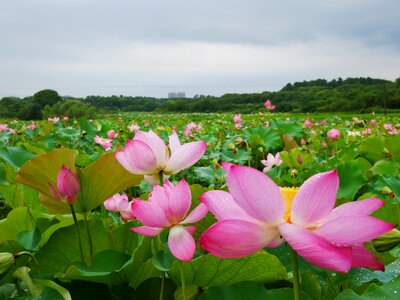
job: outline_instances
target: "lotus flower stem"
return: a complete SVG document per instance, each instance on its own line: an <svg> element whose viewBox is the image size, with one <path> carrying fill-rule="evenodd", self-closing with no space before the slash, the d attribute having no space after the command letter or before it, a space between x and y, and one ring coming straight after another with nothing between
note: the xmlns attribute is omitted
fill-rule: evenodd
<svg viewBox="0 0 400 300"><path fill-rule="evenodd" d="M37 272L40 276L41 273L40 266L38 262L33 254L27 251L24 251L17 253L13 256L16 257L20 257L18 256L26 255L30 257L33 261L36 267L37 271Z"/></svg>
<svg viewBox="0 0 400 300"><path fill-rule="evenodd" d="M183 267L183 261L180 261L179 264L180 274L181 280L182 292L183 300L184 300L188 299L186 297L185 280L184 272Z"/></svg>
<svg viewBox="0 0 400 300"><path fill-rule="evenodd" d="M291 257L293 272L293 279L294 295L294 299L296 300L300 300L300 289L299 270L297 257L297 253L291 248Z"/></svg>
<svg viewBox="0 0 400 300"><path fill-rule="evenodd" d="M84 212L84 220L86 231L88 237L89 249L89 264L92 264L93 260L93 248L91 234L89 229L89 225L86 212L85 214Z"/></svg>
<svg viewBox="0 0 400 300"><path fill-rule="evenodd" d="M80 258L82 263L84 263L83 257L83 252L81 238L80 232L77 219L76 216L75 210L74 209L73 204L70 204L69 206L71 210L71 211L74 221L77 233L79 246L80 252Z"/></svg>
<svg viewBox="0 0 400 300"><path fill-rule="evenodd" d="M159 300L163 300L164 289L165 279L165 271L162 271L161 283L161 287L160 292Z"/></svg>
<svg viewBox="0 0 400 300"><path fill-rule="evenodd" d="M160 186L163 187L164 181L163 175L163 171L161 171L160 170L159 175Z"/></svg>

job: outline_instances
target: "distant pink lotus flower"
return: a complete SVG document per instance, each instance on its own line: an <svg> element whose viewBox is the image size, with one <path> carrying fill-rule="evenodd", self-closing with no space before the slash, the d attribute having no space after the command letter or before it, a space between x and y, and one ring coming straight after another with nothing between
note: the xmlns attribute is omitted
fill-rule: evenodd
<svg viewBox="0 0 400 300"><path fill-rule="evenodd" d="M132 124L128 126L128 128L130 132L139 130L140 128L141 127L135 124Z"/></svg>
<svg viewBox="0 0 400 300"><path fill-rule="evenodd" d="M180 260L185 261L190 261L193 257L195 250L196 244L192 236L197 227L188 224L196 223L207 214L208 210L205 204L200 204L185 218L191 206L191 194L189 186L183 178L175 187L167 180L163 187L156 185L150 195L148 201L144 201L139 199L132 203L132 213L142 222L144 226L131 228L131 230L137 233L148 236L155 236L165 229L169 229L168 242L169 249L174 256Z"/></svg>
<svg viewBox="0 0 400 300"><path fill-rule="evenodd" d="M64 165L62 165L57 177L56 187L49 183L48 184L49 189L51 194L56 200L64 202L70 205L74 203L77 197L80 190L80 183L78 178L69 168Z"/></svg>
<svg viewBox="0 0 400 300"><path fill-rule="evenodd" d="M9 130L10 128L9 129L8 124L0 124L0 132L4 132Z"/></svg>
<svg viewBox="0 0 400 300"><path fill-rule="evenodd" d="M327 123L327 121L325 119L321 121L322 126L323 125L326 125Z"/></svg>
<svg viewBox="0 0 400 300"><path fill-rule="evenodd" d="M240 123L235 123L234 127L237 129L239 129L243 128L242 124Z"/></svg>
<svg viewBox="0 0 400 300"><path fill-rule="evenodd" d="M301 145L306 145L307 143L305 139L303 137L301 140Z"/></svg>
<svg viewBox="0 0 400 300"><path fill-rule="evenodd" d="M115 195L106 200L105 199L104 206L105 206L107 210L112 211L118 212L122 215L121 216L124 221L137 219L136 218L131 209L132 202L136 200L135 199L130 202L128 200L128 196L125 194L119 195L121 194L115 194Z"/></svg>
<svg viewBox="0 0 400 300"><path fill-rule="evenodd" d="M327 136L331 141L335 141L339 140L341 135L340 136L340 131L337 129L332 129L327 132Z"/></svg>
<svg viewBox="0 0 400 300"><path fill-rule="evenodd" d="M311 120L307 118L304 122L304 127L308 128L312 127L313 124L312 124Z"/></svg>
<svg viewBox="0 0 400 300"><path fill-rule="evenodd" d="M368 267L379 270L383 270L383 264L374 258L372 253L364 248L363 244L394 228L394 226L381 220L368 216L385 203L381 199L371 198L360 201L349 202L334 209L339 182L338 174L335 170L315 175L306 180L300 188L280 188L268 177L263 173L249 167L239 166L228 163L222 163L227 174L226 179L230 193L223 191L210 191L203 194L200 199L216 217L218 222L211 226L200 238L200 244L213 255L224 258L232 258L245 256L256 252L265 247L275 247L283 241L281 237L301 256L306 260L320 267L340 272L348 272L351 267Z"/></svg>
<svg viewBox="0 0 400 300"><path fill-rule="evenodd" d="M60 119L59 117L55 117L51 118L48 118L48 121L55 123L54 124L58 122Z"/></svg>
<svg viewBox="0 0 400 300"><path fill-rule="evenodd" d="M361 135L365 136L370 135L372 131L371 128L368 128L364 129L361 133Z"/></svg>
<svg viewBox="0 0 400 300"><path fill-rule="evenodd" d="M327 144L325 140L321 140L321 145L324 149L325 148L327 147Z"/></svg>
<svg viewBox="0 0 400 300"><path fill-rule="evenodd" d="M371 119L370 121L370 125L371 127L375 127L376 125L376 120L375 119Z"/></svg>
<svg viewBox="0 0 400 300"><path fill-rule="evenodd" d="M63 121L65 121L69 120L69 117L68 116L64 116L63 119Z"/></svg>
<svg viewBox="0 0 400 300"><path fill-rule="evenodd" d="M13 128L9 128L10 135L11 134L16 134L16 132Z"/></svg>
<svg viewBox="0 0 400 300"><path fill-rule="evenodd" d="M169 138L169 147L171 152L171 156L165 143L157 134L152 131L147 132L137 131L133 140L128 140L123 150L116 153L115 156L118 161L125 169L134 174L149 175L154 176L156 181L160 172L167 174L174 174L182 170L191 166L199 160L204 154L206 150L206 143L203 141L198 141L187 143L182 145L176 133L173 133Z"/></svg>
<svg viewBox="0 0 400 300"><path fill-rule="evenodd" d="M242 122L241 115L234 115L233 119L234 123L241 123Z"/></svg>
<svg viewBox="0 0 400 300"><path fill-rule="evenodd" d="M107 132L107 138L109 139L113 139L118 137L118 132L117 134L114 130L110 130L108 131Z"/></svg>
<svg viewBox="0 0 400 300"><path fill-rule="evenodd" d="M282 161L280 157L280 153L279 152L274 156L273 154L269 153L268 152L267 159L268 160L261 160L261 162L265 167L263 170L264 174L265 173L272 169L273 166L280 166L282 163Z"/></svg>
<svg viewBox="0 0 400 300"><path fill-rule="evenodd" d="M28 125L27 124L26 129L33 130L37 128L36 124L32 123Z"/></svg>
<svg viewBox="0 0 400 300"><path fill-rule="evenodd" d="M269 121L266 121L264 125L265 128L269 128Z"/></svg>
<svg viewBox="0 0 400 300"><path fill-rule="evenodd" d="M101 136L96 135L94 138L94 142L97 144L98 144L104 148L106 150L104 151L109 151L112 147L112 139L100 137Z"/></svg>
<svg viewBox="0 0 400 300"><path fill-rule="evenodd" d="M386 123L383 125L386 130L389 131L393 130L393 125L389 123Z"/></svg>
<svg viewBox="0 0 400 300"><path fill-rule="evenodd" d="M143 123L144 128L145 127L146 127L150 126L150 122L146 121Z"/></svg>
<svg viewBox="0 0 400 300"><path fill-rule="evenodd" d="M264 104L264 105L268 111L273 110L277 107L274 105L272 105L271 100L268 99Z"/></svg>

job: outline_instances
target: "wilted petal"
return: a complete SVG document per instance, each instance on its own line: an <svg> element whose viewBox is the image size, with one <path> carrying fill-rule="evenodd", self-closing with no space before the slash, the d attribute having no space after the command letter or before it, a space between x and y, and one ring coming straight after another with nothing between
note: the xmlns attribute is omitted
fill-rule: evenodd
<svg viewBox="0 0 400 300"><path fill-rule="evenodd" d="M341 205L333 209L333 211L326 217L325 223L333 220L339 217L350 216L367 216L379 208L384 205L384 201L377 198L368 198L368 199L350 202Z"/></svg>
<svg viewBox="0 0 400 300"><path fill-rule="evenodd" d="M181 224L188 224L195 223L202 219L207 213L208 212L208 208L205 204L201 203L197 206L197 207L193 209L191 213L187 216L185 220L180 223Z"/></svg>
<svg viewBox="0 0 400 300"><path fill-rule="evenodd" d="M216 218L219 221L225 219L238 219L250 221L254 222L255 220L246 213L233 199L231 194L227 192L218 190L213 190L204 193L199 199L208 207L211 212Z"/></svg>
<svg viewBox="0 0 400 300"><path fill-rule="evenodd" d="M149 146L155 155L157 168L161 168L164 167L166 161L168 156L168 150L166 145L164 141L155 133L153 131L145 132L138 130L135 135L134 139L132 140L138 140L143 142Z"/></svg>
<svg viewBox="0 0 400 300"><path fill-rule="evenodd" d="M194 142L187 143L182 145L173 152L170 157L165 167L164 171L169 174L175 174L181 170L189 167L196 163L204 154L206 150L206 143L203 141L198 141Z"/></svg>
<svg viewBox="0 0 400 300"><path fill-rule="evenodd" d="M295 197L291 209L291 214L290 218L292 223L304 227L311 225L327 216L333 210L336 200L336 195L339 184L339 179L336 170L317 174L311 177L303 183Z"/></svg>
<svg viewBox="0 0 400 300"><path fill-rule="evenodd" d="M171 156L181 145L181 144L179 140L178 136L176 132L174 132L169 138L169 147L171 151Z"/></svg>
<svg viewBox="0 0 400 300"><path fill-rule="evenodd" d="M161 207L156 204L154 204L149 201L137 200L138 201L133 201L132 206L132 211L135 216L146 226L155 227L165 228L170 226L170 224L166 217L164 212Z"/></svg>
<svg viewBox="0 0 400 300"><path fill-rule="evenodd" d="M254 223L243 220L233 220L229 219L220 221L211 226L200 238L200 244L209 252L215 256L223 258L234 258L246 256L255 253L273 241L279 234L276 228L264 226L257 223Z"/></svg>
<svg viewBox="0 0 400 300"><path fill-rule="evenodd" d="M143 142L138 140L128 140L123 150L116 153L115 157L117 160L125 169L134 174L148 175L155 174L159 172L157 168L155 154L149 146Z"/></svg>
<svg viewBox="0 0 400 300"><path fill-rule="evenodd" d="M149 236L157 236L163 229L163 228L144 226L139 226L141 227L136 227L130 228L130 230L142 235Z"/></svg>
<svg viewBox="0 0 400 300"><path fill-rule="evenodd" d="M373 217L367 216L343 216L335 219L329 222L324 224L313 232L317 234L331 243L344 247L351 246L369 241L388 231L392 230L394 226L388 223Z"/></svg>
<svg viewBox="0 0 400 300"><path fill-rule="evenodd" d="M226 179L229 190L235 202L249 215L258 220L271 224L277 224L283 221L284 213L284 203L281 196L279 187L267 176L258 170L248 167L235 165L231 164L223 163L223 166L227 174Z"/></svg>
<svg viewBox="0 0 400 300"><path fill-rule="evenodd" d="M376 270L384 271L384 264L375 258L375 256L368 250L363 247L359 246L357 247L352 247L352 267L356 268L367 267Z"/></svg>
<svg viewBox="0 0 400 300"><path fill-rule="evenodd" d="M334 246L323 238L304 228L288 223L284 223L279 226L279 231L283 237L296 252L306 260L320 267L335 271L347 273L350 269L352 264L352 253L351 248L337 247Z"/></svg>
<svg viewBox="0 0 400 300"><path fill-rule="evenodd" d="M185 261L190 261L193 257L195 251L196 245L194 240L190 232L186 230L183 226L173 226L169 232L168 241L168 245L173 255L180 260Z"/></svg>

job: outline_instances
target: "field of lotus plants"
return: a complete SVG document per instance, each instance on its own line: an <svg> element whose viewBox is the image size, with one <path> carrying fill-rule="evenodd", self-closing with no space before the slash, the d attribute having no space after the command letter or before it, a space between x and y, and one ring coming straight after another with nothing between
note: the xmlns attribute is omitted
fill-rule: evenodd
<svg viewBox="0 0 400 300"><path fill-rule="evenodd" d="M266 101L267 112L249 115L229 114L159 114L132 113L91 120L55 116L46 120L31 122L3 119L0 124L0 299L183 299L187 300L292 299L400 299L400 117L396 115L341 115L283 114L273 113L274 106Z"/></svg>

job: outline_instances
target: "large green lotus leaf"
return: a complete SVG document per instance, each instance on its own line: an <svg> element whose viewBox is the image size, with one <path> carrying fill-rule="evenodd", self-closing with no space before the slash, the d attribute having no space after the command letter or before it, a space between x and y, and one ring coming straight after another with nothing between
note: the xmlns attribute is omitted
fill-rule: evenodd
<svg viewBox="0 0 400 300"><path fill-rule="evenodd" d="M34 228L34 224L32 218L28 212L28 209L25 207L19 207L21 208L16 208L11 211L8 215L6 219L0 220L0 243L9 240L15 240L17 233L27 230L31 230Z"/></svg>
<svg viewBox="0 0 400 300"><path fill-rule="evenodd" d="M340 293L334 300L379 300L383 299L392 300L398 300L400 292L400 279L399 277L391 281L382 285L378 285L374 283L370 284L366 290L360 295L356 294L353 290L348 289Z"/></svg>
<svg viewBox="0 0 400 300"><path fill-rule="evenodd" d="M338 166L338 172L340 180L340 184L337 196L338 198L342 198L350 200L353 200L357 192L363 185L367 183L367 180L364 173L371 167L370 163L366 160L362 158L358 158L358 159L346 162Z"/></svg>
<svg viewBox="0 0 400 300"><path fill-rule="evenodd" d="M261 300L293 300L294 296L293 289L289 288L284 288L267 290L261 283L251 282L243 282L228 286L218 286L212 287L206 290L197 300L240 300L244 299ZM308 300L313 299L304 293L301 293L301 299Z"/></svg>
<svg viewBox="0 0 400 300"><path fill-rule="evenodd" d="M258 147L262 146L267 151L271 150L272 149L276 149L282 146L282 142L279 133L271 129L272 128L256 127L258 128L250 128L246 129L243 131L244 135L249 142L252 147Z"/></svg>
<svg viewBox="0 0 400 300"><path fill-rule="evenodd" d="M15 146L17 147L0 147L0 158L1 158L9 164L15 168L20 167L26 162L36 156L34 153L28 152L25 148L20 146Z"/></svg>
<svg viewBox="0 0 400 300"><path fill-rule="evenodd" d="M304 133L304 129L300 126L299 126L298 122L293 121L275 120L271 120L270 123L270 127L277 130L282 135L286 134L293 138L299 138L303 137Z"/></svg>
<svg viewBox="0 0 400 300"><path fill-rule="evenodd" d="M389 136L385 137L381 136L372 136L365 139L361 142L360 149L360 154L366 157L369 161L374 162L387 158L392 158L400 162L399 156L400 158L400 136L396 135L394 136Z"/></svg>
<svg viewBox="0 0 400 300"><path fill-rule="evenodd" d="M276 257L263 251L261 251L243 258L233 259L221 259L209 254L197 258L188 263L182 264L187 284L194 284L203 287L209 287L219 285L227 285L236 283L242 281L254 281L271 282L286 279L286 270ZM180 277L179 262L175 262L169 274L175 281L180 282Z"/></svg>
<svg viewBox="0 0 400 300"><path fill-rule="evenodd" d="M400 172L400 162L396 162L385 160L378 160L371 169L372 173L374 174L390 176L395 176L399 174Z"/></svg>
<svg viewBox="0 0 400 300"><path fill-rule="evenodd" d="M63 140L74 140L79 139L81 135L81 131L79 129L69 128L61 128L57 130L57 134L60 139Z"/></svg>
<svg viewBox="0 0 400 300"><path fill-rule="evenodd" d="M38 190L42 195L42 202L51 212L60 213L68 213L70 210L67 204L59 202L53 198L49 190L48 183L49 183L55 186L58 173L64 163L72 172L76 173L75 162L76 158L76 154L74 151L66 149L57 149L48 153L40 155L25 163L21 168L17 176L16 181L32 187Z"/></svg>
<svg viewBox="0 0 400 300"><path fill-rule="evenodd" d="M143 179L143 175L134 175L129 172L123 167L119 163L115 158L113 153L109 153L100 157L97 161L85 168L78 169L78 172L81 184L81 188L77 202L77 209L83 211L89 211L95 208L104 202L108 198L121 191L139 183Z"/></svg>

